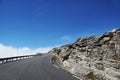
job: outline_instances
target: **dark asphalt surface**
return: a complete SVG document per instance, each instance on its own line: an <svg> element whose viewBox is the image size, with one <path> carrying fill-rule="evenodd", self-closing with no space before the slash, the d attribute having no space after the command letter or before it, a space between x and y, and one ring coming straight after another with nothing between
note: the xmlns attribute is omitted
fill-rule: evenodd
<svg viewBox="0 0 120 80"><path fill-rule="evenodd" d="M0 64L0 80L78 80L78 79L72 76L73 75L61 69L58 69L54 66L53 65L50 61L50 60L52 56L51 56L47 54L46 55L35 57L30 59L22 60L14 62L12 62L4 64Z"/></svg>

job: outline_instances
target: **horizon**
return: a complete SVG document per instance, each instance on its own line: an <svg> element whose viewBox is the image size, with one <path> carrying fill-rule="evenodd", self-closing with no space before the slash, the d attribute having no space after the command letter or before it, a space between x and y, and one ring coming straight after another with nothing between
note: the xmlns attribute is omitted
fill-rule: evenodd
<svg viewBox="0 0 120 80"><path fill-rule="evenodd" d="M38 52L44 53L55 47L65 44L74 42L77 38L89 36L102 34L115 28L120 28L120 1L118 0L78 0L75 1L71 0L22 0L0 0L0 29L1 27L0 36L0 58L2 57L6 57L19 55L34 54ZM17 49L19 50L19 54L17 54Z"/></svg>

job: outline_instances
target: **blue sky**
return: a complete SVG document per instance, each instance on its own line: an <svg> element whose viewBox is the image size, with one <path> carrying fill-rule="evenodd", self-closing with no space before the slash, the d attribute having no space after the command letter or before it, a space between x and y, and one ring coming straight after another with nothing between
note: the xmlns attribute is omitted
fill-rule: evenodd
<svg viewBox="0 0 120 80"><path fill-rule="evenodd" d="M79 37L83 37L91 35L101 34L105 32L114 28L119 28L120 26L120 0L0 0L0 43L5 45L9 45L15 47L28 47L33 49L41 47L47 47L64 44L65 43L69 43L73 42Z"/></svg>

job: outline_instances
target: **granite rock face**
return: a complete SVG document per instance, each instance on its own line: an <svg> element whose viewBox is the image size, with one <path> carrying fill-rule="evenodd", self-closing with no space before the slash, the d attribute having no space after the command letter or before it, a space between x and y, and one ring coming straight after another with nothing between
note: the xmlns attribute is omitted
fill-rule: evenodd
<svg viewBox="0 0 120 80"><path fill-rule="evenodd" d="M105 33L102 35L92 36L84 38L79 38L72 44L67 44L57 48L52 49L49 53L54 55L53 60L52 58L53 63L62 68L74 74L79 77L81 77L87 80L120 80L120 29L114 29L110 31Z"/></svg>

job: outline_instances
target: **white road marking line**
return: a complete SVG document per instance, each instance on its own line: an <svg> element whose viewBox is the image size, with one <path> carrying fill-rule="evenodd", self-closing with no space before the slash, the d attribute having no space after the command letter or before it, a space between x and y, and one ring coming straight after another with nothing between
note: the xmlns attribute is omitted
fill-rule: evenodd
<svg viewBox="0 0 120 80"><path fill-rule="evenodd" d="M58 66L52 63L52 62L50 59L50 64L51 62L53 65L54 66L59 69L59 67Z"/></svg>
<svg viewBox="0 0 120 80"><path fill-rule="evenodd" d="M80 80L84 80L80 78L75 75L71 75L74 77Z"/></svg>
<svg viewBox="0 0 120 80"><path fill-rule="evenodd" d="M55 67L59 69L59 67L54 64L53 64Z"/></svg>
<svg viewBox="0 0 120 80"><path fill-rule="evenodd" d="M51 63L52 63L51 59L50 62Z"/></svg>

